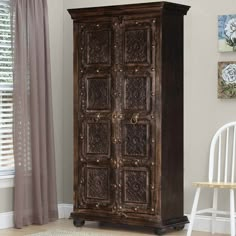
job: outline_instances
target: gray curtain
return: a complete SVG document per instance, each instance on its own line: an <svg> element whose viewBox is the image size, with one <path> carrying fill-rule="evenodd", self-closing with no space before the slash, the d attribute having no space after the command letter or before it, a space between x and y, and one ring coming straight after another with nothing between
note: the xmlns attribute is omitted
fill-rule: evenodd
<svg viewBox="0 0 236 236"><path fill-rule="evenodd" d="M48 17L47 6L46 0L12 0L13 20L13 28L14 40L13 44L14 52L14 88L13 93L14 125L14 140L15 174L14 209L15 228L21 228L26 225L35 224L45 224L58 218L56 189L54 144L53 129L52 105L50 67L49 42Z"/></svg>

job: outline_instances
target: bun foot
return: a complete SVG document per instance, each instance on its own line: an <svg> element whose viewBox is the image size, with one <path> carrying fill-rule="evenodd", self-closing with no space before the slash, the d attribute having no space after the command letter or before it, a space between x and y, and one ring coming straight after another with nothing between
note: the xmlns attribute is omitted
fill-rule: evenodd
<svg viewBox="0 0 236 236"><path fill-rule="evenodd" d="M74 226L77 227L82 227L85 223L85 221L81 219L74 219L73 222Z"/></svg>

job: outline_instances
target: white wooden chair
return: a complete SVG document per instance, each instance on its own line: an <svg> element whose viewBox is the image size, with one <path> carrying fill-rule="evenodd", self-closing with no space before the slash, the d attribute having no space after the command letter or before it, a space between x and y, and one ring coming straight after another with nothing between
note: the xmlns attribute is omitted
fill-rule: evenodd
<svg viewBox="0 0 236 236"><path fill-rule="evenodd" d="M230 222L231 236L235 236L235 217L234 194L234 190L236 187L236 182L234 182L235 168L235 159L236 137L236 122L233 122L226 124L219 129L213 137L210 148L209 167L209 173L208 182L196 182L192 183L197 187L192 208L189 227L188 226L187 236L191 236L194 220L195 216L208 213L212 213L212 235L215 232L214 227L216 220L217 213L219 215L230 216ZM213 189L213 204L212 208L204 209L197 211L197 207L200 194L201 188L208 188ZM228 212L224 211L220 211L217 209L218 197L218 189L229 189L230 211Z"/></svg>

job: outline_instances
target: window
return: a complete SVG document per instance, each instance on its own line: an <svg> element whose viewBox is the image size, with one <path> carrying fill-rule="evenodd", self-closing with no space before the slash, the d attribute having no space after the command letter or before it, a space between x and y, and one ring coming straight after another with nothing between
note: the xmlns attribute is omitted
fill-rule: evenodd
<svg viewBox="0 0 236 236"><path fill-rule="evenodd" d="M12 66L13 62L12 57L12 47L11 24L10 5L9 0L0 0L0 178L14 174L14 166L13 143L13 132L12 128L13 122L13 75Z"/></svg>

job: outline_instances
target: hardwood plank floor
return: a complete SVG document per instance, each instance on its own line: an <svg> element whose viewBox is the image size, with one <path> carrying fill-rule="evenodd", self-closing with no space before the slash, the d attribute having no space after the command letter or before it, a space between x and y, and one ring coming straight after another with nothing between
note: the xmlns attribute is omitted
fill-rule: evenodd
<svg viewBox="0 0 236 236"><path fill-rule="evenodd" d="M55 222L47 224L48 225L39 226L35 225L26 227L22 229L12 229L0 230L0 236L22 236L39 232L53 230L57 230L78 231L86 232L90 233L91 232L95 233L97 232L101 234L104 232L108 233L113 236L149 236L154 235L153 230L144 228L119 225L101 224L94 222L86 222L84 226L80 228L77 228L73 226L72 220L68 220L64 219L66 220L59 220ZM172 232L164 235L167 236L184 236L186 235L186 231L180 231L176 232ZM192 236L209 236L212 234L208 233L198 232L193 232ZM223 234L216 234L213 236L220 236Z"/></svg>

